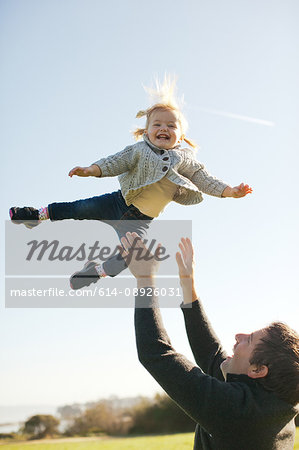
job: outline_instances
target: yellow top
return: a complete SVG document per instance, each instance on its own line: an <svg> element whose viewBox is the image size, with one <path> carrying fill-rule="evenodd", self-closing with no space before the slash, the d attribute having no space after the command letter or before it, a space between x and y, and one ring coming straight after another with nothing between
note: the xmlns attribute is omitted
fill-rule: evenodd
<svg viewBox="0 0 299 450"><path fill-rule="evenodd" d="M134 198L133 205L136 207L144 214L151 217L157 217L164 209L168 203L172 201L175 192L178 186L167 179L169 178L164 177L157 182L144 187L141 192L135 200Z"/></svg>

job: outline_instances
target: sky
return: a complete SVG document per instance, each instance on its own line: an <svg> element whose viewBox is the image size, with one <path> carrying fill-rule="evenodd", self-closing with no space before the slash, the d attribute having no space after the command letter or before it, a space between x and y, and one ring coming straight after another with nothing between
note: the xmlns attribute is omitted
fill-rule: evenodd
<svg viewBox="0 0 299 450"><path fill-rule="evenodd" d="M93 179L68 178L68 170L77 165L88 165L100 158L117 152L134 142L130 131L141 124L135 118L136 112L148 106L148 99L143 87L151 84L155 76L162 78L165 72L176 74L178 91L185 99L184 111L189 123L188 136L201 145L196 155L211 173L233 186L245 181L253 187L253 194L242 199L220 199L207 196L201 204L189 207L171 203L160 218L174 221L180 218L192 220L193 242L195 248L197 289L212 323L225 348L231 352L236 332L251 332L275 320L283 320L298 331L298 153L299 33L297 24L299 5L296 0L268 0L260 2L177 0L152 1L50 0L40 1L0 0L0 142L2 158L1 191L1 288L0 339L1 345L0 406L43 404L59 405L91 401L110 396L154 395L160 388L138 361L135 344L132 308L59 309L5 308L5 224L10 206L43 206L55 201L69 201L118 190L117 178ZM161 310L165 325L175 348L193 361L187 340L180 307Z"/></svg>

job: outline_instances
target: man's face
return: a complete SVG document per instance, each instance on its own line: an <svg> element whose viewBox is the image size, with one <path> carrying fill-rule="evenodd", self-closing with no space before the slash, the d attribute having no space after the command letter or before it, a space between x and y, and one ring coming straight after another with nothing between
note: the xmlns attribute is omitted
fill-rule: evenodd
<svg viewBox="0 0 299 450"><path fill-rule="evenodd" d="M152 113L149 119L149 123L146 132L151 142L156 146L160 148L166 149L171 149L177 145L182 135L181 127L176 115L173 111L169 110L157 110Z"/></svg>
<svg viewBox="0 0 299 450"><path fill-rule="evenodd" d="M249 361L251 358L252 353L258 343L260 342L261 338L265 337L266 331L265 329L261 329L250 334L238 334L235 336L236 342L233 348L233 354L231 357L227 357L222 363L220 367L224 377L226 380L226 376L228 373L235 374L245 374L253 378L259 378L254 374L257 372L256 368L251 365Z"/></svg>

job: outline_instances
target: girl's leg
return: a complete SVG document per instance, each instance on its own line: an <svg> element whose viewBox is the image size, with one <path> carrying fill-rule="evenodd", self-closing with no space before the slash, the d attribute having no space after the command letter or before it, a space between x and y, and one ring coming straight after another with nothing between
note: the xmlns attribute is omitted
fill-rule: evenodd
<svg viewBox="0 0 299 450"><path fill-rule="evenodd" d="M88 261L81 270L72 275L70 282L72 288L76 290L94 283L103 276L102 271L106 276L114 277L127 268L127 264L120 254L118 254L109 258L101 264L98 264L94 261ZM153 219L143 214L135 207L132 205L127 208L125 213L121 216L120 220L110 223L114 228L118 234L119 238L123 237L129 231L138 233L140 237L144 238L151 221Z"/></svg>
<svg viewBox="0 0 299 450"><path fill-rule="evenodd" d="M72 202L53 203L48 205L49 217L51 221L55 221L68 219L83 220L119 220L128 208L122 196L120 190L112 193Z"/></svg>
<svg viewBox="0 0 299 450"><path fill-rule="evenodd" d="M32 228L39 225L42 220L49 219L53 221L68 219L86 220L118 220L125 212L128 208L122 196L120 191L113 193L77 201L71 202L54 203L50 204L45 208L36 209L31 207L22 207L24 208L14 207L10 208L9 213L12 222L19 224L24 224L27 228Z"/></svg>
<svg viewBox="0 0 299 450"><path fill-rule="evenodd" d="M118 221L122 219L126 214L129 208L126 204L120 190L112 193L72 202L53 203L48 206L48 209L50 220L54 221L67 219L84 220L100 220L106 222L114 228L118 234ZM111 276L115 276L127 267L122 257L118 254L104 262L98 270L101 273Z"/></svg>
<svg viewBox="0 0 299 450"><path fill-rule="evenodd" d="M126 232L135 232L144 239L146 235L148 229L152 218L147 216L142 213L134 206L130 205L127 211L123 214L121 218L114 227L120 239L125 236ZM111 277L114 277L127 268L127 264L126 263L119 253L118 254L107 259L102 265L105 274Z"/></svg>

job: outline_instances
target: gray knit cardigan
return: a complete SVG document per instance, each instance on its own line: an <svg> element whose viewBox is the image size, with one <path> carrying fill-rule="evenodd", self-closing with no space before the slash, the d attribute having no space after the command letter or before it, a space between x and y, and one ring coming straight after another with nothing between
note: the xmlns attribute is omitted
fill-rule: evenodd
<svg viewBox="0 0 299 450"><path fill-rule="evenodd" d="M102 173L102 177L109 177L118 176L122 193L127 205L131 205L141 192L144 187L157 182L165 177L178 186L173 199L177 203L185 205L197 204L203 200L202 192L217 197L221 197L223 191L229 185L214 177L207 172L204 167L194 156L194 152L188 148L181 148L179 145L169 150L163 150L157 147L150 142L145 134L143 140L135 144L127 146L125 149L115 154L99 160L93 163L99 166Z"/></svg>

